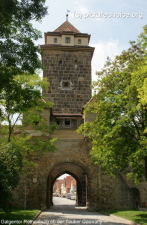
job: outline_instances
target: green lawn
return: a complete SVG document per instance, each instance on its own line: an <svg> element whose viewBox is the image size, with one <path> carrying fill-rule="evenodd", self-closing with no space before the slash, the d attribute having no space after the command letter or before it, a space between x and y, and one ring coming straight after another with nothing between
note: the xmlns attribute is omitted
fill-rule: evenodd
<svg viewBox="0 0 147 225"><path fill-rule="evenodd" d="M116 210L114 211L107 211L107 213L112 214L117 216L122 217L129 220L140 224L147 225L147 211L130 210Z"/></svg>
<svg viewBox="0 0 147 225"><path fill-rule="evenodd" d="M8 223L15 225L21 224L25 224L34 218L39 212L39 210L22 210L16 209L18 210L14 209L16 210L11 210L13 211L9 214L7 214L1 210L0 211L0 224L7 224L5 223L10 224ZM6 222L9 221L9 223Z"/></svg>

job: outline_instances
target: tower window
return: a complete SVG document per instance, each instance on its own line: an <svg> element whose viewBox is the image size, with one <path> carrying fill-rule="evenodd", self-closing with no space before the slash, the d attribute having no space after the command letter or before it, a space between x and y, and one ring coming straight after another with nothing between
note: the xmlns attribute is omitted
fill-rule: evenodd
<svg viewBox="0 0 147 225"><path fill-rule="evenodd" d="M77 60L75 60L74 64L74 68L77 69L78 68L77 64Z"/></svg>
<svg viewBox="0 0 147 225"><path fill-rule="evenodd" d="M62 80L59 84L59 87L58 88L62 90L72 90L73 89L73 85L71 81L65 80L63 82Z"/></svg>
<svg viewBox="0 0 147 225"><path fill-rule="evenodd" d="M58 120L56 121L57 125L60 125L60 121Z"/></svg>
<svg viewBox="0 0 147 225"><path fill-rule="evenodd" d="M58 126L58 128L76 128L83 123L83 119L77 120L78 119L64 118L56 118L52 119L53 124L55 122Z"/></svg>
<svg viewBox="0 0 147 225"><path fill-rule="evenodd" d="M39 124L39 121L33 121L34 124L37 125Z"/></svg>
<svg viewBox="0 0 147 225"><path fill-rule="evenodd" d="M69 120L65 120L65 128L70 128L71 126L71 121Z"/></svg>
<svg viewBox="0 0 147 225"><path fill-rule="evenodd" d="M57 38L54 38L54 43L57 43Z"/></svg>
<svg viewBox="0 0 147 225"><path fill-rule="evenodd" d="M62 60L60 60L59 63L59 65L62 65Z"/></svg>
<svg viewBox="0 0 147 225"><path fill-rule="evenodd" d="M70 37L66 37L65 39L65 43L70 43Z"/></svg>
<svg viewBox="0 0 147 225"><path fill-rule="evenodd" d="M78 44L81 44L81 39L78 39Z"/></svg>
<svg viewBox="0 0 147 225"><path fill-rule="evenodd" d="M65 88L70 88L70 82L68 81L63 82L65 81L62 82L62 87Z"/></svg>

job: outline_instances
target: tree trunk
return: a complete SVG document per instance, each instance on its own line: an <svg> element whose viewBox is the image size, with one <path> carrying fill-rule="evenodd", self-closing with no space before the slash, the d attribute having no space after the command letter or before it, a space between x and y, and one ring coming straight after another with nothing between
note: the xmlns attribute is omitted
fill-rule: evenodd
<svg viewBox="0 0 147 225"><path fill-rule="evenodd" d="M145 156L145 176L147 182L147 156Z"/></svg>

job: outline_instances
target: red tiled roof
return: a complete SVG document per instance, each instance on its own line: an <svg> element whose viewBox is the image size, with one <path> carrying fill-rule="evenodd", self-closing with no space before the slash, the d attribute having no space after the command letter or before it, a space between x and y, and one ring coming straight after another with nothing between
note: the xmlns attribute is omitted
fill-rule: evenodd
<svg viewBox="0 0 147 225"><path fill-rule="evenodd" d="M80 31L73 26L70 22L66 21L55 30L53 31L56 32L60 32L67 31L77 33L82 33Z"/></svg>

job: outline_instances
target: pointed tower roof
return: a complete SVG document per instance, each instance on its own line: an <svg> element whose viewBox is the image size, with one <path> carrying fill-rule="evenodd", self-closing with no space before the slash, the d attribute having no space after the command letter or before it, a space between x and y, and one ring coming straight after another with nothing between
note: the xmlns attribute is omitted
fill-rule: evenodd
<svg viewBox="0 0 147 225"><path fill-rule="evenodd" d="M52 32L62 32L67 31L65 32L69 31L67 32L81 33L80 31L73 26L70 22L66 21L55 30Z"/></svg>

